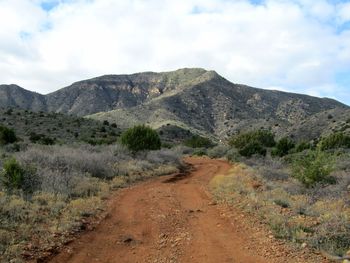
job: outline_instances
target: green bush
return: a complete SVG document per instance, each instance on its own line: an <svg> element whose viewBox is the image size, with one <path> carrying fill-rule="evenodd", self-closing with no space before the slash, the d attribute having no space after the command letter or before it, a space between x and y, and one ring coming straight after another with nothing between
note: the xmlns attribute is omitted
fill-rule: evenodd
<svg viewBox="0 0 350 263"><path fill-rule="evenodd" d="M193 148L208 148L213 146L213 144L210 139L202 137L198 135L194 135L189 139L184 142L184 145Z"/></svg>
<svg viewBox="0 0 350 263"><path fill-rule="evenodd" d="M207 154L205 150L203 149L199 149L195 150L192 154L194 156L205 156Z"/></svg>
<svg viewBox="0 0 350 263"><path fill-rule="evenodd" d="M12 158L7 160L6 160L4 164L3 165L3 171L1 171L0 176L3 186L7 189L5 190L11 191L15 189L19 189L22 187L24 180L25 171L16 160L16 159Z"/></svg>
<svg viewBox="0 0 350 263"><path fill-rule="evenodd" d="M241 149L244 147L248 144L253 143L257 143L264 147L271 147L275 146L274 134L267 130L255 130L257 131L252 131L234 136L228 143L232 146L238 147L236 148Z"/></svg>
<svg viewBox="0 0 350 263"><path fill-rule="evenodd" d="M318 144L318 146L321 150L325 150L341 148L350 148L350 136L346 135L345 134L341 132L336 132L338 133L334 133L326 137L322 138Z"/></svg>
<svg viewBox="0 0 350 263"><path fill-rule="evenodd" d="M274 139L274 134L267 130L255 130L257 131L252 131L240 134L235 136L229 141L229 145L234 146L238 149L238 153L243 156L247 157L251 157L253 155L260 155L265 156L267 151L265 147L273 147L276 143Z"/></svg>
<svg viewBox="0 0 350 263"><path fill-rule="evenodd" d="M18 141L17 140L17 138L15 134L14 130L11 129L0 125L0 145L4 145Z"/></svg>
<svg viewBox="0 0 350 263"><path fill-rule="evenodd" d="M292 161L292 176L296 178L308 188L314 186L317 182L326 183L334 183L334 178L329 175L333 169L333 161L332 155L325 152L319 151L310 150L305 154L299 154L295 156Z"/></svg>
<svg viewBox="0 0 350 263"><path fill-rule="evenodd" d="M299 142L295 147L295 152L301 152L303 151L311 148L311 144L307 142L301 141L303 142Z"/></svg>
<svg viewBox="0 0 350 263"><path fill-rule="evenodd" d="M33 143L37 143L45 145L54 145L56 140L43 134L36 134L35 132L31 132L29 136L29 140Z"/></svg>
<svg viewBox="0 0 350 263"><path fill-rule="evenodd" d="M159 136L157 132L151 128L143 125L138 125L125 131L121 136L121 143L127 147L130 150L134 152L145 150L157 150L161 148L161 141Z"/></svg>
<svg viewBox="0 0 350 263"><path fill-rule="evenodd" d="M256 142L252 141L254 142L251 142L246 145L238 151L240 155L247 157L250 157L254 155L258 155L265 156L267 151L266 150L260 143Z"/></svg>
<svg viewBox="0 0 350 263"><path fill-rule="evenodd" d="M288 154L295 146L294 142L288 138L287 137L283 137L285 138L280 139L277 143L275 148L271 151L272 156L277 156L282 157Z"/></svg>

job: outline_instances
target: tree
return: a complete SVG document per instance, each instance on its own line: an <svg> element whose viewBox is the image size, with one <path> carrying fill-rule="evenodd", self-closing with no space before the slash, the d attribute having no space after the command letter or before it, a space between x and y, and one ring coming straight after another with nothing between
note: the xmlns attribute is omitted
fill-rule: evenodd
<svg viewBox="0 0 350 263"><path fill-rule="evenodd" d="M132 128L131 128L124 132L121 136L121 143L126 146L127 146L130 151L136 152L144 150L156 150L161 148L161 141L159 136L157 132L151 128L144 125L139 125Z"/></svg>
<svg viewBox="0 0 350 263"><path fill-rule="evenodd" d="M0 125L0 145L4 145L18 141L17 140L17 138L15 134L14 130L11 129Z"/></svg>

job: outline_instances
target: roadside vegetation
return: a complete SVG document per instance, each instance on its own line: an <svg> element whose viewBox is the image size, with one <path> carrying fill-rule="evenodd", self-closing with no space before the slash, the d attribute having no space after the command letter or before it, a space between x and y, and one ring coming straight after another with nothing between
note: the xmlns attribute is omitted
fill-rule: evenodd
<svg viewBox="0 0 350 263"><path fill-rule="evenodd" d="M350 204L349 200L350 188L350 136L342 132L336 132L327 136L309 141L299 141L291 137L276 138L272 131L261 129L237 134L225 143L217 143L199 135L187 136L179 147L168 141L163 142L157 132L146 126L135 126L123 132L116 123L102 122L54 113L37 113L14 109L0 109L1 122L0 127L0 262L19 262L33 258L45 258L72 238L72 234L89 228L103 216L105 202L114 190L125 187L135 182L156 176L175 173L184 168L181 156L188 154L200 156L206 155L212 158L225 158L234 164L229 176L216 176L211 183L211 189L218 200L237 206L248 212L258 216L270 226L275 237L289 240L300 247L308 246L326 251L334 255L343 255L350 247Z"/></svg>
<svg viewBox="0 0 350 263"><path fill-rule="evenodd" d="M104 214L105 199L109 197L113 191L127 186L135 182L156 176L175 173L184 168L181 158L185 147L173 147L169 149L160 149L160 141L156 132L144 126L136 127L124 132L122 136L123 140L116 136L114 142L104 143L92 143L82 138L68 135L66 130L67 138L54 135L48 132L43 133L39 136L33 136L31 132L40 133L30 128L30 134L22 131L17 136L18 123L7 127L7 123L0 126L0 262L22 262L29 259L47 257L63 244L70 241L74 233L90 228L93 222L99 220ZM113 131L112 125L88 120L93 124L92 128L99 127L94 140L107 139L97 134ZM142 148L134 148L132 143L135 133L141 141ZM83 126L83 130L73 130L79 133L89 133L87 126ZM67 122L73 119L59 115L54 115L58 118L64 118ZM82 122L86 120L75 119ZM45 113L45 118L50 119ZM17 111L11 111L11 115ZM108 140L115 137L107 137Z"/></svg>
<svg viewBox="0 0 350 263"><path fill-rule="evenodd" d="M350 135L338 132L310 142L299 142L287 137L276 140L271 132L264 130L260 130L236 135L230 140L228 146L221 145L207 150L207 155L216 158L226 158L235 164L228 176L216 176L211 183L211 187L217 199L238 206L248 212L258 216L271 227L275 237L289 240L301 247L309 246L326 252L333 255L344 255L350 248L350 205L349 201L350 187Z"/></svg>

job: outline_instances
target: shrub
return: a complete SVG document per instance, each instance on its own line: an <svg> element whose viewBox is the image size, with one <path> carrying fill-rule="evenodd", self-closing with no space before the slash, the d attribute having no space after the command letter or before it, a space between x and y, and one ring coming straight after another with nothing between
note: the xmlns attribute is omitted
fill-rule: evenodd
<svg viewBox="0 0 350 263"><path fill-rule="evenodd" d="M11 191L14 189L19 189L21 188L24 181L24 177L25 171L16 160L16 159L12 158L7 160L6 160L4 164L3 165L3 170L0 174L2 183L6 189L6 190Z"/></svg>
<svg viewBox="0 0 350 263"><path fill-rule="evenodd" d="M152 151L148 152L146 157L145 159L149 162L153 164L162 164L160 165L169 164L175 165L177 166L182 165L181 158L181 152L175 149L169 150L171 149L160 149L162 150Z"/></svg>
<svg viewBox="0 0 350 263"><path fill-rule="evenodd" d="M194 135L189 139L184 142L185 146L187 146L193 148L208 148L212 146L213 146L213 144L210 139L202 137L198 135Z"/></svg>
<svg viewBox="0 0 350 263"><path fill-rule="evenodd" d="M254 155L258 155L265 156L266 154L266 149L259 143L255 141L249 143L239 150L239 154L246 157L250 157Z"/></svg>
<svg viewBox="0 0 350 263"><path fill-rule="evenodd" d="M193 150L195 151L191 154L194 156L205 156L206 154L206 153L205 149L197 148L199 149Z"/></svg>
<svg viewBox="0 0 350 263"><path fill-rule="evenodd" d="M301 152L303 151L311 148L311 144L307 142L303 142L305 141L298 143L295 147L295 152Z"/></svg>
<svg viewBox="0 0 350 263"><path fill-rule="evenodd" d="M257 143L265 147L271 147L275 146L274 134L267 130L259 130L255 131L251 131L246 133L243 133L233 137L229 142L230 145L238 148L241 149L250 143Z"/></svg>
<svg viewBox="0 0 350 263"><path fill-rule="evenodd" d="M39 168L37 173L41 179L46 178L49 183L54 183L55 176L60 180L71 180L71 177L77 174L82 175L88 174L94 177L103 178L112 178L114 175L113 167L114 163L118 161L118 158L125 158L125 153L129 152L123 147L118 146L110 147L94 147L86 145L80 147L76 146L34 146L30 147L25 151L21 152L16 155L18 160L25 165L34 165ZM122 148L120 153L117 153L118 148Z"/></svg>
<svg viewBox="0 0 350 263"><path fill-rule="evenodd" d="M225 145L218 145L212 148L207 151L208 156L212 158L220 158L225 157L229 149L229 147Z"/></svg>
<svg viewBox="0 0 350 263"><path fill-rule="evenodd" d="M18 141L17 140L17 138L15 134L14 130L11 129L0 125L0 145L4 145Z"/></svg>
<svg viewBox="0 0 350 263"><path fill-rule="evenodd" d="M121 139L122 144L128 147L128 149L134 152L136 152L144 150L157 150L161 148L161 143L160 138L157 132L151 128L143 125L139 125L129 129L122 134Z"/></svg>
<svg viewBox="0 0 350 263"><path fill-rule="evenodd" d="M341 132L336 132L338 133L334 133L326 137L322 138L318 145L318 147L322 150L326 150L340 148L350 148L350 136L346 135L345 134Z"/></svg>
<svg viewBox="0 0 350 263"><path fill-rule="evenodd" d="M277 156L282 157L288 154L290 150L294 148L295 145L293 141L286 137L280 139L276 145L276 147L271 151L272 156Z"/></svg>
<svg viewBox="0 0 350 263"><path fill-rule="evenodd" d="M334 178L329 176L329 175L333 169L333 161L332 157L328 154L324 152L320 151L310 151L305 154L295 156L292 162L292 176L296 178L307 187L311 187L315 185L315 184L319 182L328 183L334 183Z"/></svg>
<svg viewBox="0 0 350 263"><path fill-rule="evenodd" d="M56 140L43 134L38 134L34 132L31 132L29 136L29 140L33 143L37 143L45 145L54 145Z"/></svg>

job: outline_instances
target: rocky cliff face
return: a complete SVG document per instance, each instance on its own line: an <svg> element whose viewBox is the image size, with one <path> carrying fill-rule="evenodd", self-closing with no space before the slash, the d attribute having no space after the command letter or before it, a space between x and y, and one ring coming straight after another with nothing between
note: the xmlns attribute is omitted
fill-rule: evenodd
<svg viewBox="0 0 350 263"><path fill-rule="evenodd" d="M299 134L290 127L299 126L301 122L305 122L311 117L326 111L335 110L341 112L349 107L334 100L318 98L304 95L259 89L231 83L213 71L207 71L203 69L181 69L176 71L160 73L148 72L129 75L108 75L75 83L70 86L44 96L24 90L17 86L0 86L0 102L3 107L19 107L36 111L43 110L90 117L96 119L115 122L122 127L128 127L137 123L145 123L156 128L167 126L175 126L185 130L219 138L224 138L242 130L257 128L270 128L278 134L289 132Z"/></svg>
<svg viewBox="0 0 350 263"><path fill-rule="evenodd" d="M225 138L242 130L265 128L270 128L279 135L290 130L289 127L297 124L315 114L332 109L346 109L345 105L330 99L323 99L297 94L275 91L264 90L231 83L214 72L207 73L205 78L198 82L181 89L175 89L168 93L164 93L153 99L146 101L128 109L122 108L107 112L98 113L90 116L95 119L117 121L122 126L127 127L139 123L146 123L156 128L166 125L176 125L193 132L201 133L208 136L213 135L217 138Z"/></svg>

